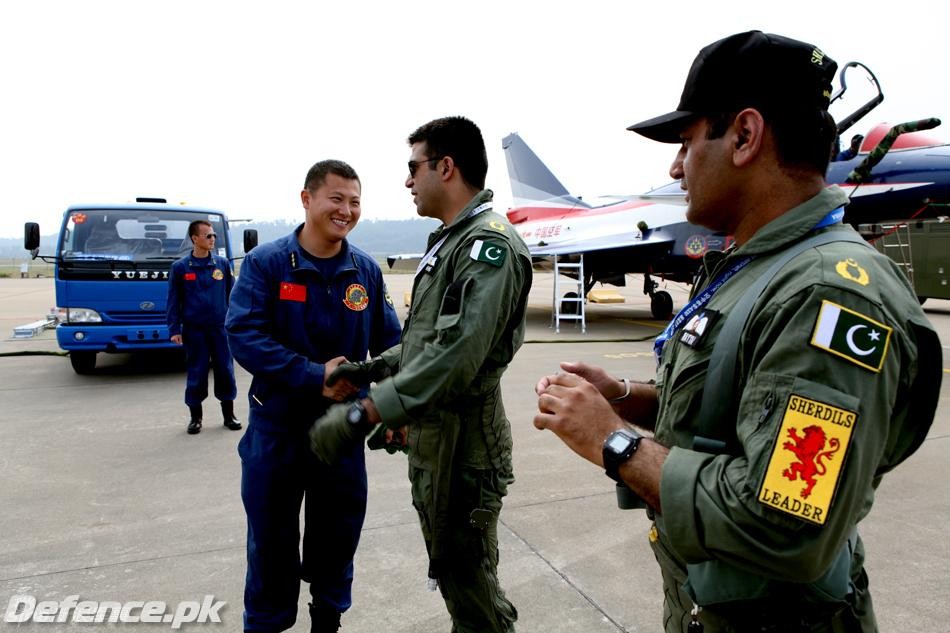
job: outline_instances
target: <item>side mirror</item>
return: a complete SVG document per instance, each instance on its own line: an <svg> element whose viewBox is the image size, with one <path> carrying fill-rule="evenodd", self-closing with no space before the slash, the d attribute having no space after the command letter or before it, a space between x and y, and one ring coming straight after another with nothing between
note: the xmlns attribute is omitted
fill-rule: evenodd
<svg viewBox="0 0 950 633"><path fill-rule="evenodd" d="M243 233L243 243L244 253L247 254L258 245L258 231L255 229L245 229Z"/></svg>
<svg viewBox="0 0 950 633"><path fill-rule="evenodd" d="M27 222L24 226L24 248L34 254L35 259L35 252L38 251L40 244L40 228L38 223L34 222Z"/></svg>

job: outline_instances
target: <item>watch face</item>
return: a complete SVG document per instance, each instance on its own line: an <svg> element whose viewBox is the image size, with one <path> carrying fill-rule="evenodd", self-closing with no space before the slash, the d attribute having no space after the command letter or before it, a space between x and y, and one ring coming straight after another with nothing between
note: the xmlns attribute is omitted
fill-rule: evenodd
<svg viewBox="0 0 950 633"><path fill-rule="evenodd" d="M608 439L607 446L612 453L621 454L633 442L632 438L622 434L614 434Z"/></svg>
<svg viewBox="0 0 950 633"><path fill-rule="evenodd" d="M361 421L362 415L362 410L358 407L354 405L348 410L347 415L347 420L352 424L357 424Z"/></svg>

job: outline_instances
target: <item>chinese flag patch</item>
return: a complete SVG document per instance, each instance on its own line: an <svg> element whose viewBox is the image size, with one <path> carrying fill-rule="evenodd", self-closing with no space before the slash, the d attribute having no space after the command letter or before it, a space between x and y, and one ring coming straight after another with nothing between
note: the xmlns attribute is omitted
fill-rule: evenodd
<svg viewBox="0 0 950 633"><path fill-rule="evenodd" d="M189 273L185 273L183 277L185 281L195 281L196 279L196 273L192 272L187 272Z"/></svg>
<svg viewBox="0 0 950 633"><path fill-rule="evenodd" d="M300 302L305 302L306 300L307 290L305 285L296 284L288 282L281 282L280 287L279 299L284 300Z"/></svg>

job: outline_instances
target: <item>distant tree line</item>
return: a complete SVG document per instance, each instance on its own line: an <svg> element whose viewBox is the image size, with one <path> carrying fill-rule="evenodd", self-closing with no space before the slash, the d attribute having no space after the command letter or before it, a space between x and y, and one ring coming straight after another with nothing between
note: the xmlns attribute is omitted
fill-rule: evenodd
<svg viewBox="0 0 950 633"><path fill-rule="evenodd" d="M362 220L350 234L351 242L371 255L379 259L398 253L424 252L428 234L440 224L435 220L418 218L406 220ZM280 220L264 222L254 222L231 224L231 231L233 240L232 247L235 255L243 255L243 231L247 228L257 229L260 244L272 241L293 231L301 221ZM0 258L27 259L29 254L23 249L23 238L0 238ZM52 255L57 235L42 235L40 253Z"/></svg>

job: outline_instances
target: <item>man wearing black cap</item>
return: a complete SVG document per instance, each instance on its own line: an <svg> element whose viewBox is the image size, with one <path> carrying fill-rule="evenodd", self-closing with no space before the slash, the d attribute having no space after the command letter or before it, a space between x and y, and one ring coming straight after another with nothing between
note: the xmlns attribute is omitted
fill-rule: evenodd
<svg viewBox="0 0 950 633"><path fill-rule="evenodd" d="M847 195L823 181L836 129L827 110L836 63L812 45L755 30L725 38L702 49L692 66L677 110L628 128L650 139L680 144L670 172L686 192L688 220L735 236L735 247L706 255L690 300L655 342L658 371L652 383L618 381L600 368L581 363L562 363L563 373L538 381L539 409L534 426L554 431L564 442L643 500L654 523L648 536L664 577L664 631L876 632L858 525L869 512L880 477L917 450L932 422L942 374L940 344L901 272L840 222ZM653 438L642 437L631 425L653 431Z"/></svg>

